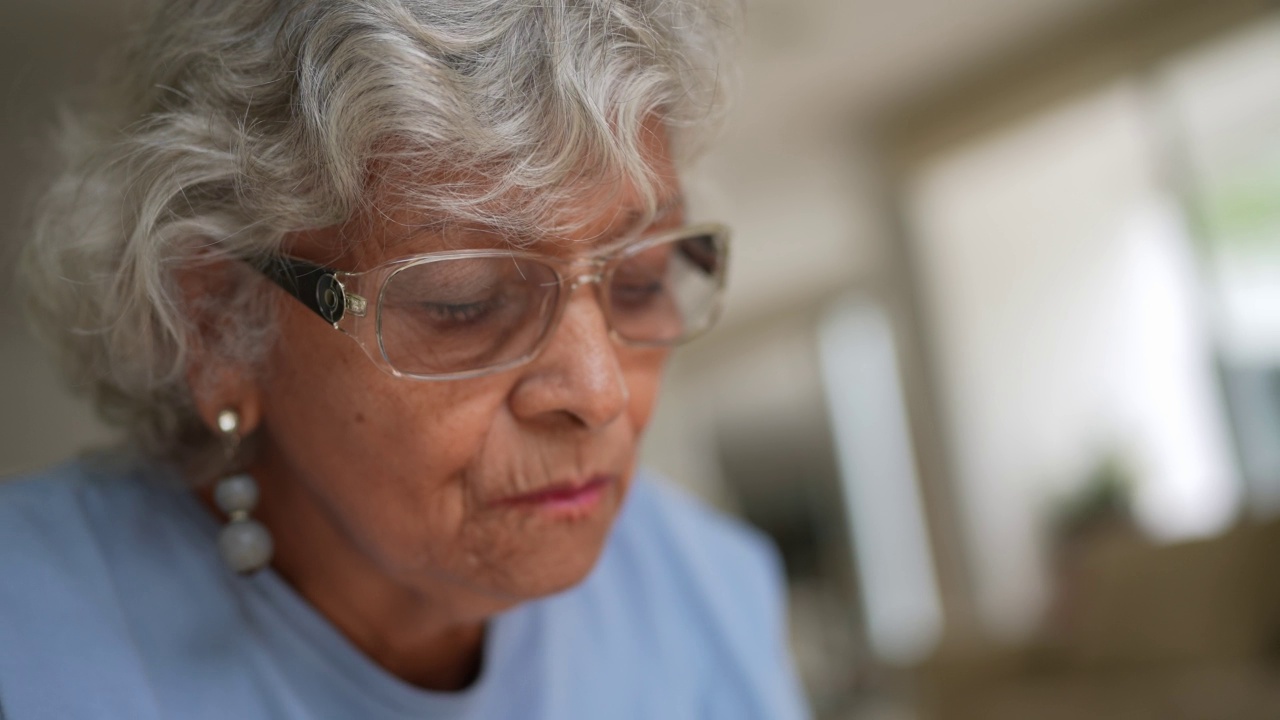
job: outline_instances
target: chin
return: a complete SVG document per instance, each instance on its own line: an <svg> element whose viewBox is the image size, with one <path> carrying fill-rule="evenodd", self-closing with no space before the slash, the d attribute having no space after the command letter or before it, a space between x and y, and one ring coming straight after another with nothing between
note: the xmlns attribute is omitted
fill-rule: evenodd
<svg viewBox="0 0 1280 720"><path fill-rule="evenodd" d="M534 556L525 558L520 567L512 573L518 593L522 598L530 600L566 591L586 580L598 562L604 550L606 538L602 536L591 541L584 539L565 547L559 543L546 547Z"/></svg>
<svg viewBox="0 0 1280 720"><path fill-rule="evenodd" d="M625 481L611 487L587 507L566 507L562 505L530 504L496 507L484 520L485 532L477 533L469 544L474 560L462 575L470 577L465 584L510 603L520 603L565 591L583 582L592 572L604 551L627 489Z"/></svg>
<svg viewBox="0 0 1280 720"><path fill-rule="evenodd" d="M565 591L583 582L596 566L606 546L612 521L611 517L599 521L576 524L570 527L542 528L543 532L531 533L521 551L505 558L503 574L508 595L519 600L531 600Z"/></svg>

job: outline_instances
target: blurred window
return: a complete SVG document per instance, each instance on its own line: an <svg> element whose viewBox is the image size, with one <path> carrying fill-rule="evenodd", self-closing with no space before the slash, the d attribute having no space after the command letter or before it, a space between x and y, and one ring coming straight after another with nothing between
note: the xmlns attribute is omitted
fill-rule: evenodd
<svg viewBox="0 0 1280 720"><path fill-rule="evenodd" d="M827 312L819 328L820 362L840 473L840 481L869 639L880 660L905 666L923 661L936 649L942 634L942 608L934 567L899 373L897 352L889 319L876 304L851 297L837 302Z"/></svg>
<svg viewBox="0 0 1280 720"><path fill-rule="evenodd" d="M1280 20L1275 20L1171 64L1159 78L1170 126L1190 212L1197 222L1205 266L1207 297L1237 441L1249 505L1258 514L1273 515L1280 511L1280 79Z"/></svg>
<svg viewBox="0 0 1280 720"><path fill-rule="evenodd" d="M1127 77L934 156L908 179L906 198L926 327L932 345L980 613L989 630L1012 640L1034 631L1050 598L1047 557L1055 521L1081 496L1116 495L1145 534L1164 542L1217 534L1236 520L1242 507L1280 512L1280 82L1280 22L1272 21L1181 56L1150 74Z"/></svg>

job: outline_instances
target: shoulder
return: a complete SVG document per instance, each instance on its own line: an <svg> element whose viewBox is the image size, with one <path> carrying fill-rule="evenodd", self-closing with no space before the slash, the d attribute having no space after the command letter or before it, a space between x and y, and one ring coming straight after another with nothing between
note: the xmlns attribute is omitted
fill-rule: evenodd
<svg viewBox="0 0 1280 720"><path fill-rule="evenodd" d="M104 522L114 518L125 528L145 511L146 495L135 475L138 471L126 462L105 455L98 458L75 460L32 475L0 480L0 566L10 578L16 572L38 575L47 581L85 579L87 570L103 561L96 537Z"/></svg>
<svg viewBox="0 0 1280 720"><path fill-rule="evenodd" d="M82 543L85 520L81 500L85 479L84 466L73 462L40 473L0 481L0 566L10 578L15 571L27 570L36 565L48 568L61 565L71 569L87 560L86 551L91 549Z"/></svg>
<svg viewBox="0 0 1280 720"><path fill-rule="evenodd" d="M123 670L132 663L129 635L119 616L112 580L93 531L89 507L95 500L96 482L83 462L72 462L35 475L0 481L0 572L6 577L0 589L0 705L7 717L88 717L87 699L143 719L148 717L146 704L140 704L135 680ZM68 694L60 689L79 687L84 693Z"/></svg>
<svg viewBox="0 0 1280 720"><path fill-rule="evenodd" d="M0 482L0 569L7 581L0 585L0 615L23 622L9 624L9 631L56 621L59 613L72 611L71 606L90 598L100 598L107 591L101 559L92 537L89 521L84 511L85 474L79 464L71 463L41 473ZM77 613L88 609L93 603L86 603Z"/></svg>

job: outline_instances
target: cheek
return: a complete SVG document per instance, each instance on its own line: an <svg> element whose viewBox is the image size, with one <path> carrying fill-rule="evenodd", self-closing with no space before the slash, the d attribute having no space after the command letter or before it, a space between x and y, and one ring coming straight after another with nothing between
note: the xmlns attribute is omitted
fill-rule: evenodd
<svg viewBox="0 0 1280 720"><path fill-rule="evenodd" d="M658 397L664 370L671 351L666 348L621 348L619 352L619 359L629 392L628 419L636 434L642 433L647 426L652 414Z"/></svg>
<svg viewBox="0 0 1280 720"><path fill-rule="evenodd" d="M352 340L309 318L282 318L282 343L274 357L263 410L268 442L264 451L274 454L272 480L294 484L314 496L357 543L388 561L412 563L411 554L461 532L469 501L461 478L468 465L484 446L506 392L499 382L422 383L395 378L379 370Z"/></svg>

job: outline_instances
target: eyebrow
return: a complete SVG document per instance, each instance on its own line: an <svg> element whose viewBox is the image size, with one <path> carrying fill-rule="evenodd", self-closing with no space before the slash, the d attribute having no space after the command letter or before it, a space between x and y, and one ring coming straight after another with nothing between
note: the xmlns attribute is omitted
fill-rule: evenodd
<svg viewBox="0 0 1280 720"><path fill-rule="evenodd" d="M619 214L605 230L582 242L582 244L594 246L597 253L607 254L626 246L651 227L686 210L686 200L683 193L676 193L657 203L652 212L645 209L632 209ZM430 225L419 228L397 242L408 245L425 235L437 234L444 239L451 236L459 245L448 249L465 249L471 245L466 238L495 233L501 238L501 234L487 227L458 228L456 236L449 232L447 226ZM516 244L529 248L541 240L550 240L556 244L552 238L526 238ZM495 242L494 247L500 247L499 243Z"/></svg>
<svg viewBox="0 0 1280 720"><path fill-rule="evenodd" d="M658 203L651 215L645 211L634 210L627 212L627 226L636 231L642 231L645 227L639 227L640 223L647 218L650 226L685 210L685 199L683 194L676 194Z"/></svg>
<svg viewBox="0 0 1280 720"><path fill-rule="evenodd" d="M622 219L616 222L608 229L598 235L598 239L609 239L599 243L601 250L607 252L630 243L635 237L654 225L683 212L685 208L685 199L683 194L676 194L659 203L652 213L642 210L633 209L622 215Z"/></svg>

